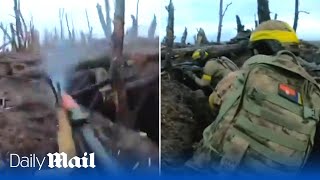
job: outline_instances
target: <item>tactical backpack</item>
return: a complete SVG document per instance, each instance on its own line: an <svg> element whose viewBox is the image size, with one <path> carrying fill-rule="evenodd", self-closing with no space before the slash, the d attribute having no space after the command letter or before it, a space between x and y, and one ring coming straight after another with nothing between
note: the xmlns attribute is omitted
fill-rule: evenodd
<svg viewBox="0 0 320 180"><path fill-rule="evenodd" d="M217 58L211 59L208 61L203 69L203 72L202 79L209 81L210 81L210 94L212 91L221 80L222 79L228 74L239 69L231 60L225 57L220 57L222 58Z"/></svg>
<svg viewBox="0 0 320 180"><path fill-rule="evenodd" d="M226 97L220 108L219 114L214 122L204 130L201 146L196 153L203 153L208 152L200 157L211 169L215 169L219 171L246 173L258 173L295 174L303 167L309 156L314 144L314 138L317 124L319 120L320 100L320 90L314 79L302 68L294 55L287 51L281 51L275 56L257 55L250 58L243 66L244 70L234 83L231 89L227 92Z"/></svg>

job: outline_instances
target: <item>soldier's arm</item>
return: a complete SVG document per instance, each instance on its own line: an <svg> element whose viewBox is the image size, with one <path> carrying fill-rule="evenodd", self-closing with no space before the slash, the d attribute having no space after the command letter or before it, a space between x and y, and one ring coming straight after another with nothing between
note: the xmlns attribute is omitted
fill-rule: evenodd
<svg viewBox="0 0 320 180"><path fill-rule="evenodd" d="M193 77L194 77L194 81L197 82L195 83L201 87L209 86L211 81L211 76L205 75L202 76L202 78L198 78L195 74Z"/></svg>

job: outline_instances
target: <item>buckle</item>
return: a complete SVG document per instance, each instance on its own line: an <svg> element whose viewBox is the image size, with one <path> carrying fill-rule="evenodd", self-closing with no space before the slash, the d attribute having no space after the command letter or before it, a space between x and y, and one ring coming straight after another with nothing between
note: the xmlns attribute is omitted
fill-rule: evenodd
<svg viewBox="0 0 320 180"><path fill-rule="evenodd" d="M305 106L303 110L304 116L304 118L309 119L309 118L314 120L319 121L319 114L317 110L316 109L312 109L308 107Z"/></svg>

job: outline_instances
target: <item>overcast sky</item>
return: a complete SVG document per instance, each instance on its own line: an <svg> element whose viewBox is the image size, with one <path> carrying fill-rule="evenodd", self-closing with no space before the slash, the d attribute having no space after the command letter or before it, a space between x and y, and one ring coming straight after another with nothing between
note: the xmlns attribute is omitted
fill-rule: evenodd
<svg viewBox="0 0 320 180"><path fill-rule="evenodd" d="M104 0L21 0L21 11L26 21L29 22L32 14L36 28L43 32L46 28L53 31L56 26L59 30L59 8L64 8L66 13L68 14L69 22L71 25L71 18L73 19L76 30L80 31L81 30L88 32L87 22L85 13L85 9L87 9L91 25L93 28L94 37L103 37L103 31L100 24L96 7L97 2L101 4L103 12L105 15L104 4ZM149 25L151 24L154 13L159 18L160 0L140 0L139 7L139 34L143 36L147 36ZM13 0L0 0L0 21L7 25L11 22L14 22L13 14L14 16L13 7ZM126 8L125 15L126 13L125 26L126 28L131 27L132 22L130 15L132 14L136 15L136 6L137 0L126 0ZM111 18L113 18L114 8L114 0L109 0L111 8ZM0 43L2 39L2 33L0 30ZM157 30L155 34L159 34ZM64 29L67 29L66 24Z"/></svg>
<svg viewBox="0 0 320 180"><path fill-rule="evenodd" d="M188 41L193 43L193 35L197 34L197 29L201 27L205 30L209 40L216 41L217 30L218 28L219 0L173 0L175 11L175 31L176 41L180 41L180 39L185 27L188 27ZM236 15L240 16L242 23L248 29L254 28L254 15L257 14L257 0L224 0L224 7L232 1L232 5L228 9L223 20L222 35L221 40L228 40L236 35ZM320 0L300 0L300 10L311 12L310 14L300 13L297 32L300 39L311 40L320 40ZM271 18L273 18L275 13L278 13L278 20L282 20L287 22L291 25L293 25L294 13L294 4L295 0L269 0L269 6L271 13ZM169 0L162 0L161 15L162 13L161 22L161 27L160 32L161 36L165 34L168 13L164 7L168 5Z"/></svg>

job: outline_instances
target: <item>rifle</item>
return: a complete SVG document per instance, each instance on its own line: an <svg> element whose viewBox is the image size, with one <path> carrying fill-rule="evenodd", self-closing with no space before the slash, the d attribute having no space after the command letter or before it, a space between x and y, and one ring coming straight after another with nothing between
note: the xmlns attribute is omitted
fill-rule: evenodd
<svg viewBox="0 0 320 180"><path fill-rule="evenodd" d="M102 171L111 174L116 174L120 172L120 167L117 162L112 156L112 155L105 150L102 144L99 139L95 136L94 132L90 124L90 113L82 107L80 106L77 108L71 109L68 115L72 128L74 140L80 141L84 140L84 143L88 149L89 152L94 152L97 159L99 165L101 165ZM56 105L57 107L61 106L62 100L62 92L61 88L60 83L56 83L56 88L53 84L52 80L47 76L47 80L52 89L56 99ZM51 170L46 170L36 174L37 175L52 175L58 172L65 174L70 174L74 169L53 169ZM103 83L95 86L93 87L99 87L103 85ZM78 145L77 152L81 151ZM76 145L81 143L75 143ZM80 137L82 138L75 138ZM106 83L108 82L103 82Z"/></svg>

